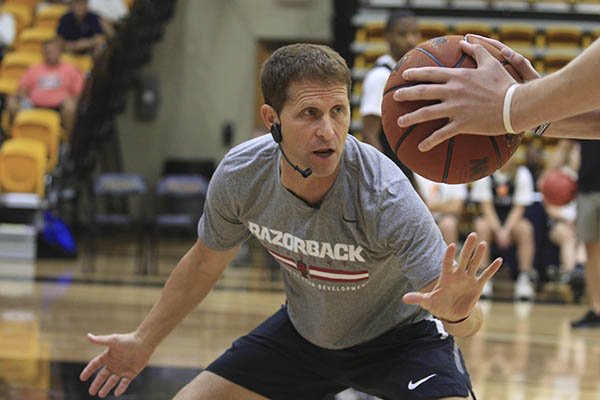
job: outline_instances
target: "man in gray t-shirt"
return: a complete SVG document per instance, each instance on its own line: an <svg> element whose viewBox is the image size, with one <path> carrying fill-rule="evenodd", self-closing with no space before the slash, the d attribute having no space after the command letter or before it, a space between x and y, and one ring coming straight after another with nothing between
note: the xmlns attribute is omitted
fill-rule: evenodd
<svg viewBox="0 0 600 400"><path fill-rule="evenodd" d="M347 136L350 120L350 71L339 54L324 46L299 44L281 48L264 64L261 79L265 102L260 111L271 134L238 145L227 154L211 180L205 211L198 225L199 240L180 261L167 282L161 298L134 333L106 336L89 335L90 342L109 347L89 363L80 376L85 381L98 371L89 392L106 396L114 387L119 396L144 367L155 348L182 319L205 297L244 241L254 235L282 266L287 304L249 334L242 337L177 395L176 399L322 399L349 386L386 399L474 398L466 369L452 335L472 335L481 327L482 315L477 302L483 286L502 264L498 258L479 276L475 275L487 247L472 234L467 238L457 263L453 262L457 246L445 244L429 212L402 173L388 159L372 147Z"/></svg>

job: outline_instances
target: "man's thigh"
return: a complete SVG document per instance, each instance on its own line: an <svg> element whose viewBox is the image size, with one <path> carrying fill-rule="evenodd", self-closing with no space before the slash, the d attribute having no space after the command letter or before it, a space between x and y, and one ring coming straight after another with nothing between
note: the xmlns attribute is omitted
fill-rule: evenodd
<svg viewBox="0 0 600 400"><path fill-rule="evenodd" d="M215 400L264 400L266 398L232 382L209 371L204 371L188 384L175 396L174 400L202 400L206 399Z"/></svg>

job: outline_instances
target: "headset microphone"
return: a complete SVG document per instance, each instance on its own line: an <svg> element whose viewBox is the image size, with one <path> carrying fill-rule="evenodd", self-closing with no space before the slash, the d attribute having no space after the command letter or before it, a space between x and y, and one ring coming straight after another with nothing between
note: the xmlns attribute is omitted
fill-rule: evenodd
<svg viewBox="0 0 600 400"><path fill-rule="evenodd" d="M312 173L311 168L301 169L299 166L292 163L285 153L281 145L282 137L281 128L280 124L272 123L270 131L272 136L274 140L278 145L281 152L284 158L291 167L296 171L304 178L308 178Z"/></svg>

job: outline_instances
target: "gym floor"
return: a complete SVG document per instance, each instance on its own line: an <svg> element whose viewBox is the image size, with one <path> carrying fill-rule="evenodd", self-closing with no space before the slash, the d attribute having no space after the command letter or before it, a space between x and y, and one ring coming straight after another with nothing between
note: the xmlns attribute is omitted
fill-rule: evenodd
<svg viewBox="0 0 600 400"><path fill-rule="evenodd" d="M95 272L83 272L81 260L39 260L34 263L7 261L0 262L0 399L19 400L65 399L74 400L91 398L86 394L88 383L79 382L78 375L86 362L102 350L86 341L86 333L105 334L133 330L158 298L162 286L177 258L190 243L167 243L158 262L158 273L148 276L137 275L135 258L130 255L113 255L98 253ZM528 303L497 300L482 302L487 316L482 330L474 337L459 339L478 399L599 400L600 394L600 330L572 331L569 326L570 320L582 316L586 306L543 301ZM131 399L169 399L236 338L251 329L276 310L285 301L279 274L262 252L252 250L227 269L213 292L158 348L150 363L122 398Z"/></svg>

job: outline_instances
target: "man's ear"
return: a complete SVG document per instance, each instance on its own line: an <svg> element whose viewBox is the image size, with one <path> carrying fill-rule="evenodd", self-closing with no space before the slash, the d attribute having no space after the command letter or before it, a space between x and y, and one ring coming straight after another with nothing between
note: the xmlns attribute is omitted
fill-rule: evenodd
<svg viewBox="0 0 600 400"><path fill-rule="evenodd" d="M271 126L271 125L275 123L279 123L277 115L277 113L273 107L267 104L263 104L260 109L260 113L263 121L265 125L269 130Z"/></svg>

